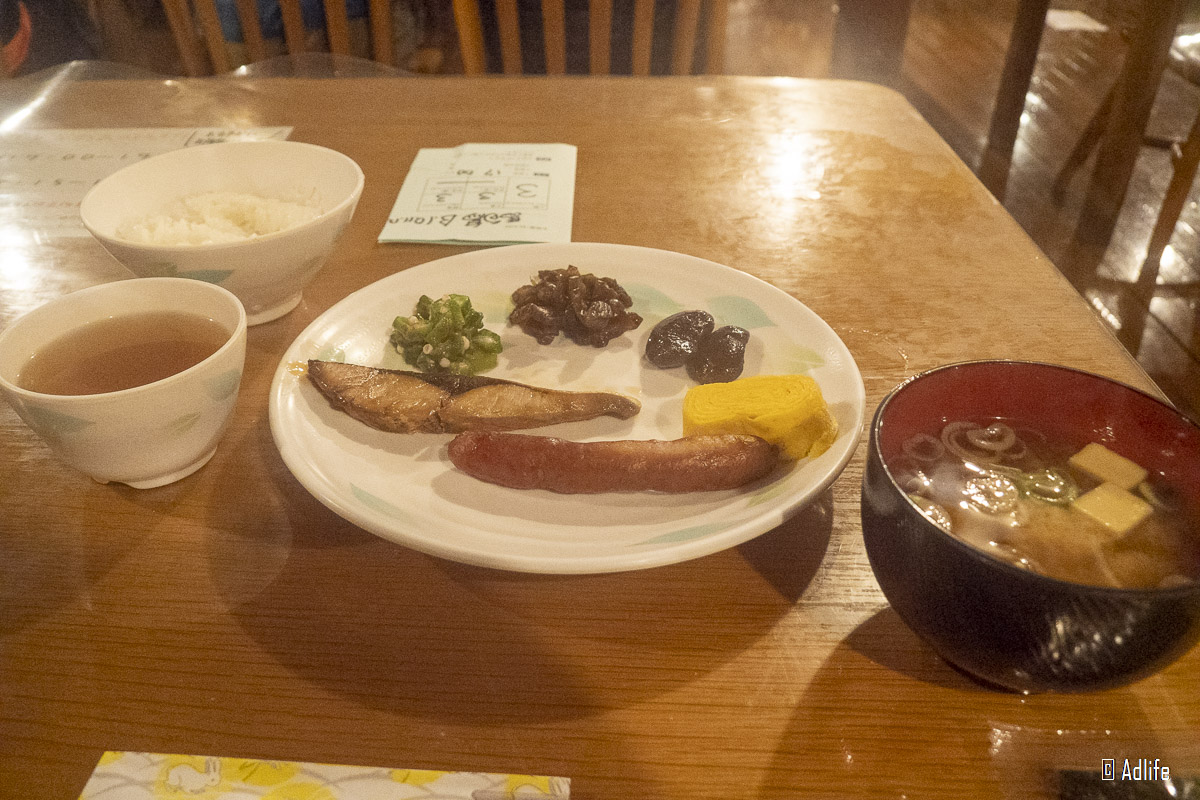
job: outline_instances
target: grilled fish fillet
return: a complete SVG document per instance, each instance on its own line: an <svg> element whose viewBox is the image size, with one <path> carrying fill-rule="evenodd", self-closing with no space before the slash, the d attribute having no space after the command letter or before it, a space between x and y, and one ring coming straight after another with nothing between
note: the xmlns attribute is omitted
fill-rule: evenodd
<svg viewBox="0 0 1200 800"><path fill-rule="evenodd" d="M309 380L333 406L370 426L384 431L408 433L415 432L508 431L610 416L626 420L640 411L640 402L620 394L601 392L572 392L547 389L505 380L480 376L437 375L310 359L307 370Z"/></svg>

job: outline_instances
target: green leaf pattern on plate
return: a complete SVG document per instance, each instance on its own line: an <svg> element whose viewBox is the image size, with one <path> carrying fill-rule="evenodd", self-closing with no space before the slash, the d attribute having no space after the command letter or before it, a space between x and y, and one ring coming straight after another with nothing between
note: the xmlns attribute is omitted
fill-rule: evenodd
<svg viewBox="0 0 1200 800"><path fill-rule="evenodd" d="M173 262L154 262L143 265L138 272L146 277L177 277L178 271L177 265Z"/></svg>
<svg viewBox="0 0 1200 800"><path fill-rule="evenodd" d="M747 498L746 505L749 508L771 501L788 493L791 489L787 479L782 477L769 484L759 491Z"/></svg>
<svg viewBox="0 0 1200 800"><path fill-rule="evenodd" d="M221 284L232 274L233 270L195 270L189 271L178 272L176 277L193 279L215 284Z"/></svg>
<svg viewBox="0 0 1200 800"><path fill-rule="evenodd" d="M644 284L636 283L624 283L623 286L634 301L633 309L644 318L652 320L662 319L675 313L686 309L679 303L658 289Z"/></svg>
<svg viewBox="0 0 1200 800"><path fill-rule="evenodd" d="M169 434L175 436L181 436L185 434L199 422L202 417L201 412L193 412L179 417L164 426L164 431Z"/></svg>
<svg viewBox="0 0 1200 800"><path fill-rule="evenodd" d="M173 262L157 262L143 266L141 271L145 277L175 277L192 279L215 284L221 284L232 274L233 270L192 270L180 271L177 264Z"/></svg>
<svg viewBox="0 0 1200 800"><path fill-rule="evenodd" d="M767 327L775 327L776 323L763 311L759 305L748 299L738 296L726 295L710 298L707 302L707 311L712 314L718 327L726 325L734 325L750 330Z"/></svg>
<svg viewBox="0 0 1200 800"><path fill-rule="evenodd" d="M209 396L215 401L221 401L227 399L236 394L240 384L241 372L237 370L230 370L209 380L206 385L206 390Z"/></svg>
<svg viewBox="0 0 1200 800"><path fill-rule="evenodd" d="M728 523L707 523L662 534L632 545L633 547L656 544L688 541L704 537L724 530L728 527Z"/></svg>
<svg viewBox="0 0 1200 800"><path fill-rule="evenodd" d="M723 295L706 299L697 310L705 310L714 316L717 326L734 325L750 330L757 328L776 327L776 323L755 303L747 298L731 295ZM628 283L624 286L634 300L634 309L644 317L653 320L661 319L681 311L690 310L657 288L638 283Z"/></svg>
<svg viewBox="0 0 1200 800"><path fill-rule="evenodd" d="M323 265L327 257L326 253L312 257L305 261L297 271L301 275L305 275L310 272L314 272L320 269Z"/></svg>
<svg viewBox="0 0 1200 800"><path fill-rule="evenodd" d="M312 360L328 361L341 363L345 361L345 349L333 346L327 346L316 351L311 357Z"/></svg>
<svg viewBox="0 0 1200 800"><path fill-rule="evenodd" d="M407 524L412 524L416 521L411 514L363 489L356 485L350 483L350 489L354 497L365 506L372 510L386 515Z"/></svg>
<svg viewBox="0 0 1200 800"><path fill-rule="evenodd" d="M825 365L825 360L821 355L811 349L798 345L792 345L786 350L776 354L776 360L779 365L780 372L784 374L801 374L809 372Z"/></svg>
<svg viewBox="0 0 1200 800"><path fill-rule="evenodd" d="M31 428L44 438L53 439L82 430L94 424L93 421L56 411L25 405L21 413L26 419Z"/></svg>
<svg viewBox="0 0 1200 800"><path fill-rule="evenodd" d="M512 292L497 290L487 290L481 291L465 292L470 296L473 308L483 314L487 324L497 326L505 324L514 306L511 298Z"/></svg>

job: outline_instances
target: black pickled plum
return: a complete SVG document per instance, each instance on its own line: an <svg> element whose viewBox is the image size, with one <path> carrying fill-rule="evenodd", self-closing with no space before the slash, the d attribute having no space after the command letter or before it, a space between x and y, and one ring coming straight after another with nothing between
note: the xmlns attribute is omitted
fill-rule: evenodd
<svg viewBox="0 0 1200 800"><path fill-rule="evenodd" d="M726 326L712 332L701 340L694 354L687 362L687 373L700 384L732 381L739 377L743 369L745 348L749 338L749 331L735 326Z"/></svg>
<svg viewBox="0 0 1200 800"><path fill-rule="evenodd" d="M713 332L715 319L706 311L683 311L667 317L657 324L649 336L646 347L646 356L650 363L659 368L671 368L683 366L696 351L701 340Z"/></svg>

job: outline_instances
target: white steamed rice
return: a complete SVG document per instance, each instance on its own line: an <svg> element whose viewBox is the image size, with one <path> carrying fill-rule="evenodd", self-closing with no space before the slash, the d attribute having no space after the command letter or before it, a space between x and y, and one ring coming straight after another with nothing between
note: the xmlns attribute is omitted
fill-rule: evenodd
<svg viewBox="0 0 1200 800"><path fill-rule="evenodd" d="M211 192L188 196L180 199L166 212L127 221L118 227L116 237L138 244L193 245L241 241L289 229L318 217L322 212L316 207L243 193L225 192Z"/></svg>

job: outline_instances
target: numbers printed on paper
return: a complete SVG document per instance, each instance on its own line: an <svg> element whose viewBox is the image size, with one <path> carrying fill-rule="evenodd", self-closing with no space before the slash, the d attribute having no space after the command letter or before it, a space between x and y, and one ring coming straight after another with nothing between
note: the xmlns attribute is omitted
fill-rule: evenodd
<svg viewBox="0 0 1200 800"><path fill-rule="evenodd" d="M550 194L550 178L541 176L468 179L428 179L418 207L418 211L435 211L444 209L471 210L528 208L544 210L548 207Z"/></svg>

